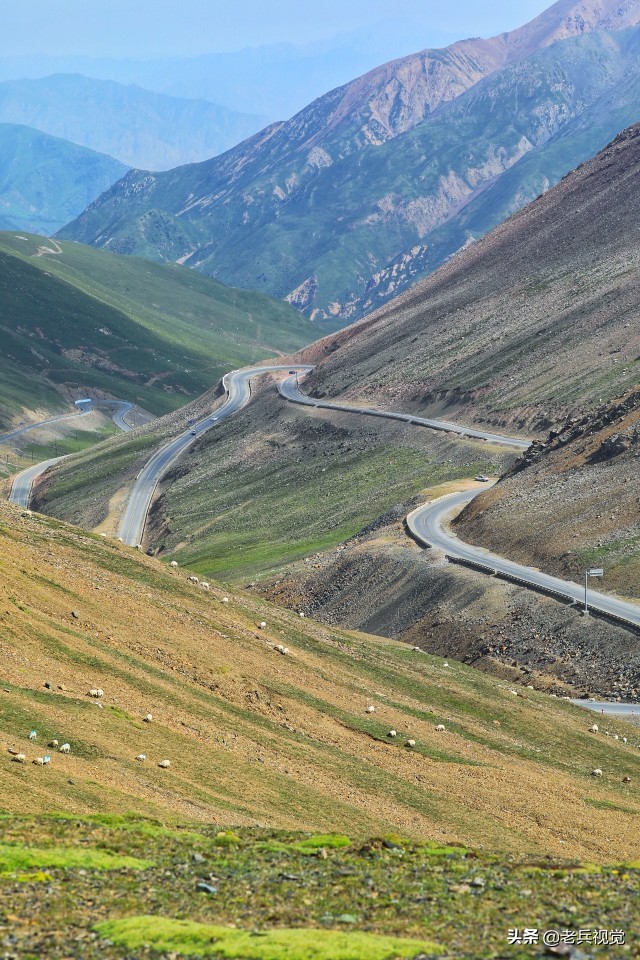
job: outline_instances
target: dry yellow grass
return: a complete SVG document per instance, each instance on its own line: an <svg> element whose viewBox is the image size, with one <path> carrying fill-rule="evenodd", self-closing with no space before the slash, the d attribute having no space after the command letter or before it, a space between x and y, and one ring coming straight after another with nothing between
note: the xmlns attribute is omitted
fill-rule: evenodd
<svg viewBox="0 0 640 960"><path fill-rule="evenodd" d="M189 583L185 570L174 571L121 545L4 504L0 506L0 808L13 811L138 811L167 819L341 830L354 835L391 832L519 851L545 852L603 860L624 859L636 853L639 810L640 752L632 745L586 732L593 718L565 703L528 690L516 697L501 683L453 662L451 666L394 642L327 628L246 595L230 596ZM22 749L31 761L52 737L73 745L68 757L53 751L49 767L13 763L6 748ZM614 720L610 728L637 741L635 728ZM100 705L86 693L97 686L105 690ZM590 777L594 766L605 770L601 781ZM35 746L26 739L31 728L39 731ZM416 740L415 750L403 746L408 736ZM156 765L165 758L172 762L166 771ZM279 643L289 647L289 655L277 653Z"/></svg>

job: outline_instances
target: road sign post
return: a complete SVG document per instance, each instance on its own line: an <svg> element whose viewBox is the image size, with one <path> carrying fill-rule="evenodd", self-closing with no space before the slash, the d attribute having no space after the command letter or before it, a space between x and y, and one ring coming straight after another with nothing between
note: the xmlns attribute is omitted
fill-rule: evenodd
<svg viewBox="0 0 640 960"><path fill-rule="evenodd" d="M591 568L585 572L585 591L584 612L588 614L588 581L590 577L603 577L604 573L603 568Z"/></svg>

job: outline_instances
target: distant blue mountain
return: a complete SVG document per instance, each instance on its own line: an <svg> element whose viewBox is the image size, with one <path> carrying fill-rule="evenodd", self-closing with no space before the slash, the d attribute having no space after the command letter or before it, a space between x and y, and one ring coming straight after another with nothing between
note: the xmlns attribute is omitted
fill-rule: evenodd
<svg viewBox="0 0 640 960"><path fill-rule="evenodd" d="M111 81L89 79L79 74L59 74L39 79L6 81L0 84L0 122L23 124L111 156L130 167L157 170L163 170L187 163L208 159L225 151L259 130L264 123L264 117L242 114L203 100L182 99Z"/></svg>
<svg viewBox="0 0 640 960"><path fill-rule="evenodd" d="M24 126L0 123L0 229L50 234L55 232L125 174L128 168L113 158Z"/></svg>

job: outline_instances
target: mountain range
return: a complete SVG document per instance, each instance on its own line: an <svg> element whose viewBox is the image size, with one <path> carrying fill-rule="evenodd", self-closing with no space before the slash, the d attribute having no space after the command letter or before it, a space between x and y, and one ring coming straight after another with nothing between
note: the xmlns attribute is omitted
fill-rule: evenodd
<svg viewBox="0 0 640 960"><path fill-rule="evenodd" d="M182 262L233 284L260 289L287 300L329 329L343 326L394 296L543 191L606 144L623 127L637 120L638 89L640 84L640 9L632 0L561 0L526 26L489 40L464 40L445 49L425 51L385 65L323 96L285 123L273 124L219 158L157 174L132 171L103 195L59 235L120 252Z"/></svg>
<svg viewBox="0 0 640 960"><path fill-rule="evenodd" d="M257 131L264 125L264 117L240 113L204 100L179 98L148 90L136 85L87 78L79 74L59 74L37 79L21 79L0 83L0 122L25 125L115 158L128 167L160 170L209 158L223 152Z"/></svg>
<svg viewBox="0 0 640 960"><path fill-rule="evenodd" d="M375 405L438 413L455 420L486 423L544 436L549 428L610 401L633 387L639 380L640 344L637 225L640 214L640 198L635 186L640 175L640 124L635 124L559 184L395 300L367 318L314 344L304 355L317 365L306 388L315 396L353 396Z"/></svg>
<svg viewBox="0 0 640 960"><path fill-rule="evenodd" d="M111 157L22 125L0 123L0 229L10 229L34 233L51 234L79 213L106 188L122 177L128 167Z"/></svg>

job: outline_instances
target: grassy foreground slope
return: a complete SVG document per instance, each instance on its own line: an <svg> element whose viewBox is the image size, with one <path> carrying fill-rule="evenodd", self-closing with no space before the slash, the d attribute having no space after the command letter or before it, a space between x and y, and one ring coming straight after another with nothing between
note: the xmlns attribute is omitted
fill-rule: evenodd
<svg viewBox="0 0 640 960"><path fill-rule="evenodd" d="M0 845L0 917L9 927L16 956L46 960L62 957L86 960L191 956L235 960L420 960L433 956L471 959L540 957L534 946L508 946L508 930L522 928L523 910L545 928L589 932L589 957L625 956L608 943L595 946L594 930L623 931L628 945L637 942L640 930L636 901L640 886L640 863L604 867L524 856L503 857L443 844L410 842L395 835L362 841L342 835L310 835L254 829L230 831L207 825L172 831L158 822L126 816L10 817L2 823L6 843Z"/></svg>
<svg viewBox="0 0 640 960"><path fill-rule="evenodd" d="M2 233L0 243L0 424L37 410L60 408L61 395L90 389L130 400L158 414L172 410L204 391L226 370L306 343L311 339L310 324L290 307L261 294L235 290L176 266L162 266L109 254L73 243L60 243L38 237Z"/></svg>
<svg viewBox="0 0 640 960"><path fill-rule="evenodd" d="M173 571L128 549L41 516L24 516L12 506L0 503L0 653L4 668L0 697L0 808L14 813L38 814L61 809L70 814L135 812L164 820L343 832L354 838L394 831L415 838L478 845L491 849L607 860L628 859L637 853L640 759L637 729L613 720L608 727L630 742L587 732L593 718L569 704L528 690L516 696L503 684L459 664L447 664L398 643L326 628L247 596L224 596L190 582L184 570ZM43 767L30 762L45 753L51 737L72 746L68 756L51 749L51 763ZM26 764L13 762L8 747L26 754ZM105 695L98 703L87 691L100 686ZM604 771L601 779L590 775L596 766Z"/></svg>

